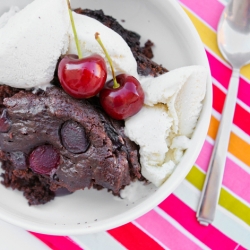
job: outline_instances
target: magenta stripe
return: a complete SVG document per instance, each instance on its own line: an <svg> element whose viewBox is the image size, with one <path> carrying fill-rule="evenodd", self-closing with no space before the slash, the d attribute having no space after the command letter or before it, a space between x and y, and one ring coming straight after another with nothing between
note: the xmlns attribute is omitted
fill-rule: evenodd
<svg viewBox="0 0 250 250"><path fill-rule="evenodd" d="M178 198L172 194L158 206L163 210L184 227L188 231L192 234L198 239L210 248L214 250L218 249L235 249L238 244L224 234L211 224L209 226L205 227L199 224L196 218L196 213L194 211Z"/></svg>
<svg viewBox="0 0 250 250"><path fill-rule="evenodd" d="M153 210L136 220L137 223L142 227L150 234L156 238L166 246L171 249L202 249L198 246L191 240L186 236L184 235L169 222L159 215L156 211Z"/></svg>
<svg viewBox="0 0 250 250"><path fill-rule="evenodd" d="M206 51L210 66L212 76L224 87L227 89L228 89L229 81L231 76L232 70L226 66L211 54L210 52ZM245 79L240 78L240 83L239 87L238 98L248 106L250 107L250 100L249 96L250 90L250 84L244 80Z"/></svg>
<svg viewBox="0 0 250 250"><path fill-rule="evenodd" d="M57 236L41 234L33 232L28 232L40 240L49 247L53 250L83 250L83 248L81 247L69 237L67 236Z"/></svg>
<svg viewBox="0 0 250 250"><path fill-rule="evenodd" d="M225 171L223 179L223 185L235 194L247 202L250 203L250 196L249 187L250 179L250 175L235 163L231 160L227 158ZM206 172L208 167L208 163L211 155L213 146L207 141L205 141L205 142L196 163L200 168Z"/></svg>
<svg viewBox="0 0 250 250"><path fill-rule="evenodd" d="M245 250L247 249L241 246L238 247L234 250Z"/></svg>
<svg viewBox="0 0 250 250"><path fill-rule="evenodd" d="M217 29L218 21L219 23L220 16L224 8L224 6L217 0L179 0L180 2L190 9L198 16L202 19L210 26L215 30Z"/></svg>

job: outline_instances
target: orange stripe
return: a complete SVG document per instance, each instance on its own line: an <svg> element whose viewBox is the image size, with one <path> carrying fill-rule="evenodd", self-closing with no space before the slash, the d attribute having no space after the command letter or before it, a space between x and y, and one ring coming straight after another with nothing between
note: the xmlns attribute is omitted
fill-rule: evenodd
<svg viewBox="0 0 250 250"><path fill-rule="evenodd" d="M229 147L229 152L250 167L250 144L249 144L236 135L235 133L231 132ZM211 138L215 140L217 132L219 126L219 122L216 118L212 116L211 119L208 134Z"/></svg>

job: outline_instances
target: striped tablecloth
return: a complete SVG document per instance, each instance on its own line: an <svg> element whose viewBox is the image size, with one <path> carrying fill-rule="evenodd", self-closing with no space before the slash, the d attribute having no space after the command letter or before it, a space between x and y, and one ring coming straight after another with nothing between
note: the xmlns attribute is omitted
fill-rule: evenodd
<svg viewBox="0 0 250 250"><path fill-rule="evenodd" d="M240 85L227 158L224 179L215 220L212 225L206 227L199 225L195 216L197 206L207 169L209 159L214 142L232 70L219 52L216 42L216 30L219 18L226 2L222 0L179 0L181 5L194 24L205 46L212 73L214 100L213 98L213 109L209 131L202 150L193 168L178 189L158 206L148 213L134 221L118 228L105 232L88 235L68 237L50 236L27 232L4 222L0 222L0 249L16 249L16 242L23 249L41 249L68 250L89 249L93 250L104 249L129 249L133 250L148 249L228 249L250 249L250 83L250 65L242 68L241 73ZM14 241L8 239L12 234Z"/></svg>

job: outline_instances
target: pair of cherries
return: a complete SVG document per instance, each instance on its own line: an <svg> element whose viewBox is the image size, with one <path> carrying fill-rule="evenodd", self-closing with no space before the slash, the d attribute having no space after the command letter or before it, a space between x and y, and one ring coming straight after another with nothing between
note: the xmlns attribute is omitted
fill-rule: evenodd
<svg viewBox="0 0 250 250"><path fill-rule="evenodd" d="M82 58L82 53L78 38L73 16L70 4L70 0L66 0L68 6L69 14L75 41L78 55L67 55L59 62L58 73L59 80L65 92L77 99L88 98L96 96L99 92L100 102L104 110L113 118L119 120L125 119L137 113L142 108L144 101L144 93L138 80L132 76L125 74L121 74L115 77L114 69L112 61L101 40L98 33L94 34L97 41L102 48L109 62L112 71L113 79L105 84L107 77L107 70L105 60L99 55L95 54L85 58Z"/></svg>
<svg viewBox="0 0 250 250"><path fill-rule="evenodd" d="M105 61L99 54L94 54L85 58L80 58L76 55L67 55L60 61L58 69L58 75L61 85L66 93L77 99L88 98L95 96L99 93L100 102L105 112L113 118L119 120L125 119L137 113L142 108L144 101L144 93L138 80L132 76L126 74L122 74L115 76L112 64L111 65L113 76L113 80L111 80L106 83L107 75L107 70Z"/></svg>

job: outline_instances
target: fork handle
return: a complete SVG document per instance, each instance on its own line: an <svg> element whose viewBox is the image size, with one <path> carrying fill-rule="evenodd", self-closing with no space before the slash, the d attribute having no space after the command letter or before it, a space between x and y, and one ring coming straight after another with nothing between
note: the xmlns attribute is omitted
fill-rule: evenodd
<svg viewBox="0 0 250 250"><path fill-rule="evenodd" d="M214 220L216 207L218 202L221 186L225 165L230 135L233 119L237 98L238 89L239 83L240 69L233 69L230 81L227 95L223 110L219 128L213 150L212 155L210 160L206 177L200 199L196 216L201 225L208 225Z"/></svg>

